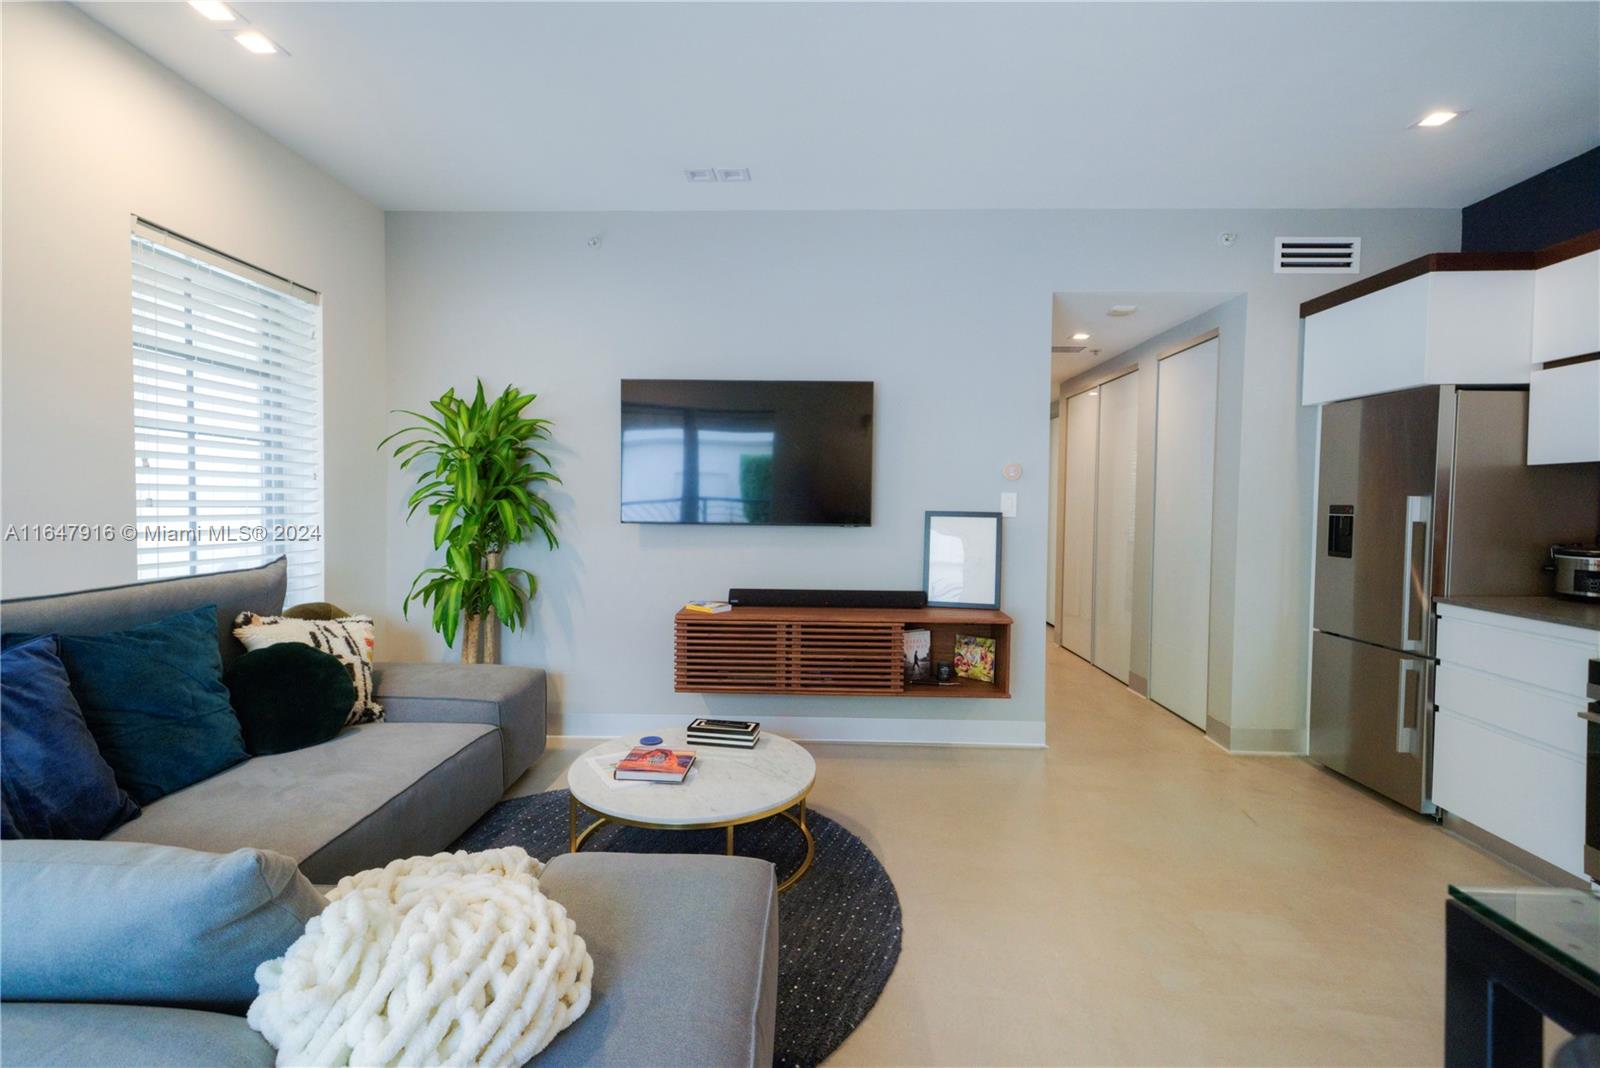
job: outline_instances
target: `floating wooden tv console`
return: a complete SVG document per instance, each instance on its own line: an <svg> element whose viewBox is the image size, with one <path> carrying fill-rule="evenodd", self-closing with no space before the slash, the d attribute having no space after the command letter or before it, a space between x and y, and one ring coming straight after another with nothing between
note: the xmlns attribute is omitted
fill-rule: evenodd
<svg viewBox="0 0 1600 1068"><path fill-rule="evenodd" d="M1012 618L1000 611L941 608L909 609L740 607L715 615L680 609L675 618L675 689L679 692L844 695L946 698L1008 698ZM906 683L902 654L905 629L924 628L931 632L931 660L950 662L956 633L994 638L996 645L994 683L959 678L954 686Z"/></svg>

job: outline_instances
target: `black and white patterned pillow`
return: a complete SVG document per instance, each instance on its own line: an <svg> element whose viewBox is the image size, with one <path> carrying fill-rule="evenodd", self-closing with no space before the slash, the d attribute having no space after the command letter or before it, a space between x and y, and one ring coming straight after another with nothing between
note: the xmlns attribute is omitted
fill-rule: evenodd
<svg viewBox="0 0 1600 1068"><path fill-rule="evenodd" d="M370 616L353 616L330 620L309 620L278 616L265 616L243 611L235 620L234 636L250 651L286 642L305 644L335 656L350 673L357 698L346 720L346 726L381 721L384 709L374 701L372 669L374 626Z"/></svg>

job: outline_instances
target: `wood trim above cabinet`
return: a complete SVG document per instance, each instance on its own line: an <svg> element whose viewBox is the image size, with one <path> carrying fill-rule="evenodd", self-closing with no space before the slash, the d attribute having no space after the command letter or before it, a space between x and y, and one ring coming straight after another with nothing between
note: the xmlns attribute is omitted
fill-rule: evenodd
<svg viewBox="0 0 1600 1068"><path fill-rule="evenodd" d="M1437 272L1500 271L1531 270L1535 268L1537 253L1436 253L1425 255L1300 304L1300 317L1305 318L1426 274Z"/></svg>
<svg viewBox="0 0 1600 1068"><path fill-rule="evenodd" d="M1555 360L1547 361L1542 365L1543 369L1548 370L1600 360L1600 352L1589 353L1576 355Z"/></svg>
<svg viewBox="0 0 1600 1068"><path fill-rule="evenodd" d="M1423 275L1435 272L1495 271L1535 270L1600 250L1600 230L1593 230L1534 252L1465 252L1428 254L1304 302L1300 305L1300 317L1305 318Z"/></svg>
<svg viewBox="0 0 1600 1068"><path fill-rule="evenodd" d="M1540 250L1534 254L1536 269L1545 267L1600 250L1600 228L1574 237Z"/></svg>

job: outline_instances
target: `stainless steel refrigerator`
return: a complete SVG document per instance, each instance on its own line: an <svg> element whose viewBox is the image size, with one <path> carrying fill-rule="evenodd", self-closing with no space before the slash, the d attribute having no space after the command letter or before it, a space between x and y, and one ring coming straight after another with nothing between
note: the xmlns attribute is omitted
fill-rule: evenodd
<svg viewBox="0 0 1600 1068"><path fill-rule="evenodd" d="M1425 387L1324 405L1322 416L1312 647L1309 751L1314 760L1416 811L1429 812L1433 676L1435 661L1434 599L1446 595L1548 594L1550 579L1541 571L1552 543L1594 540L1600 517L1600 466L1587 464L1527 466L1525 456L1528 398L1525 388Z"/></svg>

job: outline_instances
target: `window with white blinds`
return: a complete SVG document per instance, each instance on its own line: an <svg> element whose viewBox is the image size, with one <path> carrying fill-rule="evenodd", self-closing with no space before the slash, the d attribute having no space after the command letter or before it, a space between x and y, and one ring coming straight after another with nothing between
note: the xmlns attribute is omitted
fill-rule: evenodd
<svg viewBox="0 0 1600 1068"><path fill-rule="evenodd" d="M136 220L132 232L132 345L137 513L137 572L140 580L257 566L283 554L288 557L288 604L323 598L323 443L320 298L317 293Z"/></svg>

